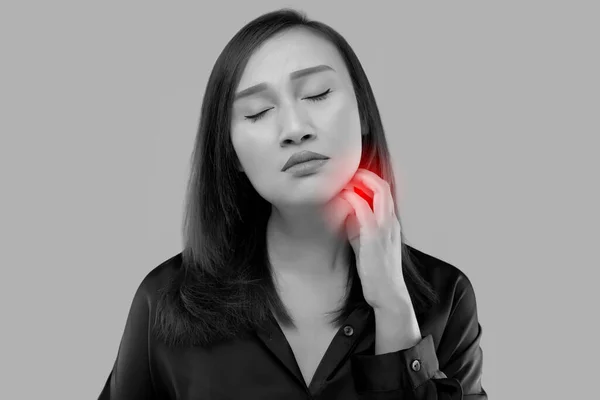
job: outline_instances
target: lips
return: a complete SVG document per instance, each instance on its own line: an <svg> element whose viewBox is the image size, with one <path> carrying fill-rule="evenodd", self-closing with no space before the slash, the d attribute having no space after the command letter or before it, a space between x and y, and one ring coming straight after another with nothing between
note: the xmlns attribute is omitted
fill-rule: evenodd
<svg viewBox="0 0 600 400"><path fill-rule="evenodd" d="M313 160L326 160L330 158L326 156L319 153L317 153L305 150L300 152L294 153L287 161L283 167L281 171L284 171L293 166L300 163Z"/></svg>

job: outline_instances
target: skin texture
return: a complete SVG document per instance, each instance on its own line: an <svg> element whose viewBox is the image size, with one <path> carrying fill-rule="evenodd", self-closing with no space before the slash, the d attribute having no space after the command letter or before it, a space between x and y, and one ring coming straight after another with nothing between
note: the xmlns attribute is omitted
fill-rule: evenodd
<svg viewBox="0 0 600 400"><path fill-rule="evenodd" d="M326 40L306 29L294 28L269 39L252 55L241 77L236 93L256 84L266 82L270 88L263 93L234 101L232 112L231 139L238 158L240 171L244 172L258 193L273 205L267 228L267 241L273 268L282 276L293 277L296 286L301 281L311 283L324 279L339 282L346 275L348 261L343 253L348 241L345 219L353 212L352 206L338 195L347 187L358 168L362 150L360 121L355 94L348 71L337 49ZM290 155L301 150L310 150L330 157L329 161L313 176L296 177L281 170ZM292 81L289 74L294 71L323 64L330 66L334 71L320 72ZM328 90L329 94L320 101L311 101L309 97L320 95ZM266 111L256 122L245 118Z"/></svg>
<svg viewBox="0 0 600 400"><path fill-rule="evenodd" d="M293 29L285 32L269 40L252 55L242 75L236 94L259 83L266 83L269 90L234 101L231 130L232 142L240 164L239 169L245 173L258 193L273 205L267 226L267 241L270 260L284 301L296 316L306 317L305 326L314 331L313 317L339 304L348 270L348 263L344 251L348 244L353 248L365 299L376 312L376 350L379 354L413 346L420 340L420 333L414 310L403 278L399 222L395 214L389 185L375 173L359 168L362 146L360 119L355 95L347 69L334 45L305 29ZM281 170L290 154L302 150L310 150L329 156L329 161L315 174L298 178ZM333 69L307 76L299 80L290 80L291 72L319 65L327 65ZM354 191L355 186L368 195L373 205ZM262 116L254 121L248 117ZM316 95L321 100L313 101Z"/></svg>

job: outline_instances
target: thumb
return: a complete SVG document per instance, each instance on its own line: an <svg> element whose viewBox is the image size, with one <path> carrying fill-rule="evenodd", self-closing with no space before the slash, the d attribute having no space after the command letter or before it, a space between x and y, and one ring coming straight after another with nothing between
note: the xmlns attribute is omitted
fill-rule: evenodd
<svg viewBox="0 0 600 400"><path fill-rule="evenodd" d="M345 223L346 233L348 239L354 248L355 242L359 242L358 241L360 234L360 228L357 217L353 211L347 217Z"/></svg>

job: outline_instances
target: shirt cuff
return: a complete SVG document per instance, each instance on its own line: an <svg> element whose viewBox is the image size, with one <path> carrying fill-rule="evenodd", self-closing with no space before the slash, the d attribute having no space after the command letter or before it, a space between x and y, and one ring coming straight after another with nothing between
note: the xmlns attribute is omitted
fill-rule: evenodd
<svg viewBox="0 0 600 400"><path fill-rule="evenodd" d="M435 350L431 333L413 347L389 353L375 355L373 347L362 352L353 354L350 359L352 372L357 393L387 391L393 391L410 389L414 390L433 377L445 378L446 377L439 369L438 359Z"/></svg>

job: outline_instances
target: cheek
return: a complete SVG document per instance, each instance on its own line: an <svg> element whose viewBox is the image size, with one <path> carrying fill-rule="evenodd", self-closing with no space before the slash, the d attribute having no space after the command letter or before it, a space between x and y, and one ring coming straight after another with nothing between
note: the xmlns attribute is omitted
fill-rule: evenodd
<svg viewBox="0 0 600 400"><path fill-rule="evenodd" d="M362 141L360 121L356 105L340 102L337 106L330 109L327 117L324 117L324 124L320 128L331 136L328 140L330 143L331 156L334 161L329 170L327 181L323 183L323 189L329 191L338 192L343 189L352 178L356 172L359 166L362 153Z"/></svg>
<svg viewBox="0 0 600 400"><path fill-rule="evenodd" d="M330 116L328 131L333 133L335 137L334 142L338 146L339 156L346 159L346 162L353 166L358 166L362 149L362 141L360 121L358 110L355 103L347 100L338 105L333 111Z"/></svg>
<svg viewBox="0 0 600 400"><path fill-rule="evenodd" d="M247 128L242 124L236 124L232 124L231 139L234 148L242 166L246 169L255 169L259 156L257 155L264 153L267 145L267 143L262 143L261 138L265 137L265 135Z"/></svg>
<svg viewBox="0 0 600 400"><path fill-rule="evenodd" d="M279 170L274 161L268 161L272 158L264 156L272 152L267 143L263 143L255 136L250 132L245 132L237 131L232 137L232 142L243 171L247 178L258 193L264 198L268 198L270 193L277 184Z"/></svg>
<svg viewBox="0 0 600 400"><path fill-rule="evenodd" d="M337 140L346 145L354 146L361 141L361 134L360 120L356 102L351 100L347 95L337 101L332 102L332 106L327 109L322 121L326 130L335 134Z"/></svg>

